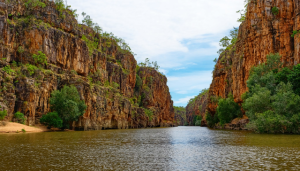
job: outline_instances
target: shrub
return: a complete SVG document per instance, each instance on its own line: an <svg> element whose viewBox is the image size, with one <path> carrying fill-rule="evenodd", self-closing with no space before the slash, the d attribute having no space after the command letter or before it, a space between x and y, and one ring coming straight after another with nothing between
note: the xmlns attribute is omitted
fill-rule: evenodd
<svg viewBox="0 0 300 171"><path fill-rule="evenodd" d="M12 69L11 69L9 65L8 65L4 67L3 70L4 71L8 74L10 74L16 72Z"/></svg>
<svg viewBox="0 0 300 171"><path fill-rule="evenodd" d="M71 70L71 74L78 75L78 74L75 70Z"/></svg>
<svg viewBox="0 0 300 171"><path fill-rule="evenodd" d="M28 1L23 4L27 7L25 8L34 8L38 7L45 8L46 6L46 4L42 2L39 1L41 0L26 0Z"/></svg>
<svg viewBox="0 0 300 171"><path fill-rule="evenodd" d="M34 71L37 70L37 67L33 65L29 64L26 64L27 69L30 75L32 75L36 72Z"/></svg>
<svg viewBox="0 0 300 171"><path fill-rule="evenodd" d="M242 115L241 109L239 105L234 101L232 94L230 94L228 98L224 99L220 99L218 103L217 111L218 117L220 120L220 124L223 125L230 122L235 118L237 117L241 117Z"/></svg>
<svg viewBox="0 0 300 171"><path fill-rule="evenodd" d="M153 117L153 111L149 109L144 109L144 111L146 115L147 116L148 116L150 123L152 121Z"/></svg>
<svg viewBox="0 0 300 171"><path fill-rule="evenodd" d="M208 111L206 114L206 119L208 127L212 128L216 125L215 124L219 122L219 119L217 114L216 113L213 117Z"/></svg>
<svg viewBox="0 0 300 171"><path fill-rule="evenodd" d="M76 121L77 121L79 117L83 115L87 106L86 106L84 101L80 100L80 96L75 86L64 86L60 91L58 90L53 91L51 94L50 102L52 110L57 112L59 117L63 120L63 128L69 128L69 122Z"/></svg>
<svg viewBox="0 0 300 171"><path fill-rule="evenodd" d="M120 85L118 83L114 82L113 81L113 86L114 88L119 89Z"/></svg>
<svg viewBox="0 0 300 171"><path fill-rule="evenodd" d="M38 54L33 54L33 56L32 56L36 64L46 64L47 66L47 58L45 54L40 51L38 51Z"/></svg>
<svg viewBox="0 0 300 171"><path fill-rule="evenodd" d="M24 116L24 114L18 111L18 112L15 113L14 116L17 120L18 123L24 124L26 119Z"/></svg>
<svg viewBox="0 0 300 171"><path fill-rule="evenodd" d="M42 118L40 120L41 123L47 125L49 129L50 128L53 127L58 128L62 128L63 126L63 122L61 118L59 116L57 112L51 112L47 114L42 116Z"/></svg>
<svg viewBox="0 0 300 171"><path fill-rule="evenodd" d="M20 130L24 133L26 133L26 130L24 129Z"/></svg>
<svg viewBox="0 0 300 171"><path fill-rule="evenodd" d="M0 112L0 120L2 120L6 117L4 116L7 116L7 111L5 110L1 111Z"/></svg>
<svg viewBox="0 0 300 171"><path fill-rule="evenodd" d="M197 120L195 123L195 126L201 126L201 120Z"/></svg>
<svg viewBox="0 0 300 171"><path fill-rule="evenodd" d="M272 9L272 13L275 15L278 15L279 13L279 9L277 7L273 7Z"/></svg>

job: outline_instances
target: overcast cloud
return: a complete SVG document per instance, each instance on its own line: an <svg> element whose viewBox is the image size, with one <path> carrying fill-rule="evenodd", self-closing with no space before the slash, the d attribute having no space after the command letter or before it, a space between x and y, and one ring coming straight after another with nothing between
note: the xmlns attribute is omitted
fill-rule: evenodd
<svg viewBox="0 0 300 171"><path fill-rule="evenodd" d="M228 34L230 29L239 25L236 21L239 16L236 11L243 8L243 0L146 0L68 0L68 4L74 9L78 9L78 13L85 12L107 32L112 32L117 36L123 38L130 46L133 51L137 54L136 59L140 62L147 58L157 62L161 67L161 71L165 73L168 78L168 83L175 105L185 106L188 100L192 97L198 94L201 89L209 87L212 79L211 72L213 69L213 64L212 60L217 57L218 44L218 40Z"/></svg>

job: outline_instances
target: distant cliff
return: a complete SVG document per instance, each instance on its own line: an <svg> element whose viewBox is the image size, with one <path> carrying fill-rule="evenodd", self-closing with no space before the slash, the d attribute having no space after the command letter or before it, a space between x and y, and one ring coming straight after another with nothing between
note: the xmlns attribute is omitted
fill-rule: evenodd
<svg viewBox="0 0 300 171"><path fill-rule="evenodd" d="M68 9L61 9L53 2L46 0L39 0L46 5L27 4L27 1L19 0L12 0L8 1L0 0L0 102L1 110L8 110L8 115L5 120L12 121L15 112L19 111L25 114L27 125L34 125L39 123L39 118L50 111L49 99L52 91L60 89L65 85L74 85L78 90L83 101L84 99L87 106L85 114L78 121L73 123L73 128L80 129L133 128L165 126L174 126L174 115L173 102L170 95L166 77L151 67L138 67L135 59L131 52L121 47L119 43L113 37L97 33L91 28L78 23L74 16L73 11ZM48 64L36 65L32 56L39 51L46 55ZM14 72L10 73L3 70L9 66Z"/></svg>
<svg viewBox="0 0 300 171"><path fill-rule="evenodd" d="M186 115L186 111L184 107L176 107L175 105L174 109L175 113L175 117L174 118L177 123L178 126L183 126L187 125Z"/></svg>

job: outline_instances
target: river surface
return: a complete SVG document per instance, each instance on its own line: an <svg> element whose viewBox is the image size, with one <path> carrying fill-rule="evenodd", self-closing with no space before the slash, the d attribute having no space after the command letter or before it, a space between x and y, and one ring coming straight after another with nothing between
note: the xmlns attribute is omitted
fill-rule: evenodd
<svg viewBox="0 0 300 171"><path fill-rule="evenodd" d="M207 128L195 127L177 127L175 128L132 129L126 130L111 130L79 132L60 132L5 134L0 134L0 170L68 170L72 171L79 170L117 170L121 171L126 170L185 170L189 171L194 170L300 170L300 135L282 135L256 134L248 132L238 131L211 130Z"/></svg>

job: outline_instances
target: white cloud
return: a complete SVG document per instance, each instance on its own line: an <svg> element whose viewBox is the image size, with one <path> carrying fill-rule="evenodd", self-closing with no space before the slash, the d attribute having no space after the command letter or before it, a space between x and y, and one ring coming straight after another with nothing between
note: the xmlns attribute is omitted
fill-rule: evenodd
<svg viewBox="0 0 300 171"><path fill-rule="evenodd" d="M194 96L186 96L188 97L177 99L179 100L175 101L174 102L175 107L177 105L185 104L192 98L194 98Z"/></svg>
<svg viewBox="0 0 300 171"><path fill-rule="evenodd" d="M138 58L152 57L174 51L187 52L188 50L184 45L180 43L183 39L187 39L199 37L209 34L218 34L231 28L238 25L236 19L240 16L235 12L243 7L243 0L215 0L211 1L203 0L182 0L178 1L170 0L84 0L73 0L68 2L74 8L80 12L84 11L93 18L93 20L103 27L105 31L112 32L116 35L125 39L131 46L134 52L138 54Z"/></svg>
<svg viewBox="0 0 300 171"><path fill-rule="evenodd" d="M211 81L212 75L211 71L196 71L198 72L193 72L191 73L178 76L169 76L168 79L168 85L170 88L171 92L177 93L180 94L186 94L194 92L198 92L196 94L200 92L201 90L205 88L209 88Z"/></svg>

